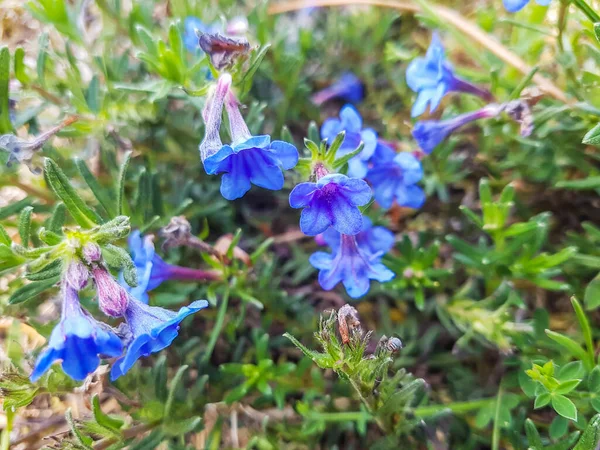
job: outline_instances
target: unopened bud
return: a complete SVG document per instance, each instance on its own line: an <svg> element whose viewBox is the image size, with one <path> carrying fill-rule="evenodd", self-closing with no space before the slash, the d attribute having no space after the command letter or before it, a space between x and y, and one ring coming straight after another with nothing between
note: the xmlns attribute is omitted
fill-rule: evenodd
<svg viewBox="0 0 600 450"><path fill-rule="evenodd" d="M100 261L102 257L102 253L100 247L96 243L90 242L83 247L82 253L86 262L89 264Z"/></svg>
<svg viewBox="0 0 600 450"><path fill-rule="evenodd" d="M93 270L93 274L97 290L99 307L107 316L118 317L124 314L129 302L129 295L122 286L120 286L110 273L105 268L96 266Z"/></svg>
<svg viewBox="0 0 600 450"><path fill-rule="evenodd" d="M88 268L78 259L73 259L68 265L65 271L63 276L63 280L70 286L77 291L83 289L86 285L88 279L90 275Z"/></svg>

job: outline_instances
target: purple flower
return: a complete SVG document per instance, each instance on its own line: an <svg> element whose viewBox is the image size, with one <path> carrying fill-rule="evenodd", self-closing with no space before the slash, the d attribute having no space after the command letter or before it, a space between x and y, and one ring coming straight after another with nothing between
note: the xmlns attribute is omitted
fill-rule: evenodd
<svg viewBox="0 0 600 450"><path fill-rule="evenodd" d="M205 115L206 129L206 135L200 146L201 155L206 173L210 175L224 173L221 182L220 192L227 200L232 200L242 197L250 188L252 184L269 190L279 190L283 187L284 181L282 170L294 168L298 161L298 153L296 148L291 144L281 141L272 141L269 135L252 136L239 110L239 104L232 92L228 90L225 102L229 118L230 132L233 141L231 145L222 145L219 135L220 118L224 100L221 96L220 77L216 93Z"/></svg>
<svg viewBox="0 0 600 450"><path fill-rule="evenodd" d="M345 138L337 152L336 157L338 158L348 154L357 149L361 141L365 144L361 153L352 158L348 163L348 176L355 178L364 178L367 172L368 166L368 162L373 154L377 145L377 134L373 129L369 128L362 129L363 125L361 116L353 106L348 104L341 109L339 119L330 118L325 121L321 128L321 137L328 140L330 144L340 132L345 131Z"/></svg>
<svg viewBox="0 0 600 450"><path fill-rule="evenodd" d="M187 16L184 21L184 34L183 39L185 47L192 53L199 52L200 48L198 44L198 38L197 31L203 33L213 33L218 32L221 28L219 24L205 24L200 18L193 16Z"/></svg>
<svg viewBox="0 0 600 450"><path fill-rule="evenodd" d="M479 110L472 112L466 113L444 121L438 121L434 120L417 122L412 130L412 134L421 149L428 154L432 152L436 146L445 140L447 136L466 124L478 119L494 117L502 111L502 105L491 104Z"/></svg>
<svg viewBox="0 0 600 450"><path fill-rule="evenodd" d="M124 356L115 362L111 371L111 380L113 381L128 372L138 359L159 351L169 346L177 336L181 321L188 316L208 306L208 302L204 300L198 300L180 309L178 313L158 307L149 306L132 298L124 315L131 334L131 339Z"/></svg>
<svg viewBox="0 0 600 450"><path fill-rule="evenodd" d="M416 117L424 113L429 104L431 113L435 110L446 93L453 91L467 92L481 97L489 101L491 97L489 92L455 76L452 67L445 59L445 54L443 46L437 33L434 33L425 57L415 58L409 65L406 72L406 81L411 90L418 94L411 111L411 116Z"/></svg>
<svg viewBox="0 0 600 450"><path fill-rule="evenodd" d="M99 355L114 357L121 355L122 351L122 344L120 339L113 333L109 327L96 321L88 312L81 308L77 291L68 284L64 284L62 288L63 301L62 308L62 318L52 332L47 347L39 356L30 378L35 382L50 366L55 360L62 360L62 367L65 373L75 380L83 380L89 374L95 371L100 362Z"/></svg>
<svg viewBox="0 0 600 450"><path fill-rule="evenodd" d="M394 155L391 160L380 159L369 171L367 175L367 179L373 187L374 195L375 200L384 208L390 208L395 198L400 206L415 208L421 207L425 199L425 195L423 191L416 183L421 180L423 173L422 167L420 162L412 153L402 152Z"/></svg>
<svg viewBox="0 0 600 450"><path fill-rule="evenodd" d="M154 289L164 282L172 279L201 281L219 279L219 275L217 272L200 270L168 264L160 256L156 254L152 236L146 236L142 238L139 229L130 234L128 241L128 245L136 268L138 279L138 285L135 287L130 287L125 281L122 274L120 274L119 282L129 294L146 304L149 302L148 291Z"/></svg>
<svg viewBox="0 0 600 450"><path fill-rule="evenodd" d="M507 11L512 12L517 12L521 10L525 6L529 3L529 0L503 0L503 3ZM543 6L548 6L551 0L536 0L536 4Z"/></svg>
<svg viewBox="0 0 600 450"><path fill-rule="evenodd" d="M358 206L364 206L370 201L372 194L371 189L365 181L357 178L350 178L341 174L330 174L322 177L316 183L308 182L297 184L290 194L289 201L291 208L304 208L301 214L300 227L303 233L310 236L318 235L331 226L336 230L347 235L357 234L362 229L363 223L362 215Z"/></svg>
<svg viewBox="0 0 600 450"><path fill-rule="evenodd" d="M104 314L113 317L119 317L123 315L131 298L128 293L113 277L104 267L99 266L95 266L92 270L93 275L96 286L99 307Z"/></svg>
<svg viewBox="0 0 600 450"><path fill-rule="evenodd" d="M380 262L383 254L390 250L394 242L394 235L383 227L372 227L371 221L365 221L365 227L363 231L355 236L350 236L338 233L334 230L329 230L323 234L323 238L332 248L332 253L318 252L312 254L309 260L313 267L320 270L318 279L322 289L331 290L340 282L342 282L349 296L353 298L358 298L368 293L371 279L381 282L385 282L394 278L395 274Z"/></svg>
<svg viewBox="0 0 600 450"><path fill-rule="evenodd" d="M362 101L364 97L364 88L362 83L358 77L350 72L346 72L334 83L330 86L314 94L311 99L315 104L320 105L334 98L339 98L352 103L358 103Z"/></svg>

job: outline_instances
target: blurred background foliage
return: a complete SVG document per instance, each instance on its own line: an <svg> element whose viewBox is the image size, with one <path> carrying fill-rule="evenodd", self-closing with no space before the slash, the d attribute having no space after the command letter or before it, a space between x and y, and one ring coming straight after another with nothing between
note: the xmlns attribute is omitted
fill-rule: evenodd
<svg viewBox="0 0 600 450"><path fill-rule="evenodd" d="M6 0L0 6L0 134L11 133L28 142L70 117L77 117L40 151L60 166L83 201L108 220L122 209L134 228L158 235L174 216L185 215L195 236L230 250L227 282L193 284L170 281L151 292L152 304L172 307L205 297L215 306L186 322L170 349L139 362L128 376L111 385L102 369L83 384L71 382L56 365L42 387L28 382L31 365L57 317L56 288L8 270L21 262L2 254L0 297L2 340L0 386L4 410L0 448L145 449L240 448L591 449L597 447L600 404L600 371L597 350L600 297L600 162L599 28L571 2L554 0L548 8L532 3L515 15L504 11L500 1L431 3L382 1L379 7L336 1L311 3L299 1L255 2L176 0L33 0L26 2ZM415 97L404 81L407 64L426 50L433 28L439 31L457 74L488 87L498 101L540 96L533 109L534 133L521 137L516 124L499 119L480 121L451 136L423 161L427 200L422 210L368 208L367 215L397 233L397 245L384 261L398 275L390 284L374 286L365 298L353 302L362 326L342 345L336 328L347 319L325 311L338 310L350 300L342 290L322 291L307 257L318 247L297 230L298 212L289 208L286 190L301 180L292 173L282 193L255 189L242 199L229 203L219 195L218 180L205 175L196 150L204 131L201 113L213 75L205 56L186 48L184 20L191 15L222 28L235 17L248 17L252 55L233 69L251 132L292 137L299 149L310 123L336 115L342 103L334 101L318 106L311 102L311 94L331 84L342 72L352 71L364 82L366 97L358 107L366 124L400 149L416 151L409 110ZM37 232L65 215L43 177L16 163L4 168L10 153L0 151L0 220L10 235L4 246L23 235L23 219L34 246L41 244ZM484 106L478 97L448 95L432 118L447 118ZM214 262L194 248L176 247L161 253L167 261L192 267ZM399 336L404 348L396 348L381 336ZM34 170L43 166L39 152L28 165ZM83 295L82 302L93 311L98 307Z"/></svg>

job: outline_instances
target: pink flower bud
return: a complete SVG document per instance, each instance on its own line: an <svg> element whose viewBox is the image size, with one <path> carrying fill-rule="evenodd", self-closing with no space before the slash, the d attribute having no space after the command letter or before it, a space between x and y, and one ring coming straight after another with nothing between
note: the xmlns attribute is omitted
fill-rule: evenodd
<svg viewBox="0 0 600 450"><path fill-rule="evenodd" d="M100 261L102 256L100 247L95 243L89 242L84 246L82 251L84 258L88 264L95 262Z"/></svg>
<svg viewBox="0 0 600 450"><path fill-rule="evenodd" d="M69 286L78 291L84 288L90 275L88 268L78 259L73 259L69 264L64 272L63 279Z"/></svg>
<svg viewBox="0 0 600 450"><path fill-rule="evenodd" d="M110 273L103 267L96 266L93 270L93 274L97 290L99 307L107 316L118 317L124 314L129 302L129 295L122 286L120 286Z"/></svg>

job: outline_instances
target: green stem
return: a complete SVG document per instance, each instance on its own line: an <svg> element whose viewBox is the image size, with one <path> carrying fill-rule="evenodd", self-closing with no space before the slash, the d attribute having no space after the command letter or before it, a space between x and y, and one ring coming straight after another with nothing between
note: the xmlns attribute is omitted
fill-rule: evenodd
<svg viewBox="0 0 600 450"><path fill-rule="evenodd" d="M201 363L205 363L209 360L211 356L221 331L224 324L225 316L228 304L229 296L229 288L227 287L223 296L221 302L215 323L205 352L201 360Z"/></svg>
<svg viewBox="0 0 600 450"><path fill-rule="evenodd" d="M573 0L573 4L588 17L591 21L595 23L600 22L600 15L593 10L586 2L585 0Z"/></svg>
<svg viewBox="0 0 600 450"><path fill-rule="evenodd" d="M2 433L0 444L0 450L10 450L10 435L12 430L13 422L15 415L15 411L11 408L6 409L6 426Z"/></svg>
<svg viewBox="0 0 600 450"><path fill-rule="evenodd" d="M388 432L387 428L380 418L374 414L373 408L367 399L363 395L360 388L354 379L353 380L350 376L349 380L351 384L355 390L358 394L361 400L367 409L369 413L374 419L382 431L387 433Z"/></svg>
<svg viewBox="0 0 600 450"><path fill-rule="evenodd" d="M313 412L309 413L306 417L314 420L320 420L328 422L335 422L358 421L371 421L375 418L370 414L360 411L356 412L346 412L324 413Z"/></svg>
<svg viewBox="0 0 600 450"><path fill-rule="evenodd" d="M492 438L492 450L498 450L500 442L500 425L499 420L503 391L502 386L502 382L500 382L500 386L497 397L494 416L494 420Z"/></svg>
<svg viewBox="0 0 600 450"><path fill-rule="evenodd" d="M494 403L498 400L495 398L488 398L486 399L481 399L463 402L457 402L444 405L430 405L419 407L414 410L415 415L421 418L431 417L443 411L448 410L454 413L466 413L477 410Z"/></svg>

